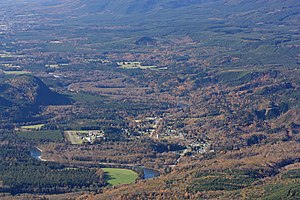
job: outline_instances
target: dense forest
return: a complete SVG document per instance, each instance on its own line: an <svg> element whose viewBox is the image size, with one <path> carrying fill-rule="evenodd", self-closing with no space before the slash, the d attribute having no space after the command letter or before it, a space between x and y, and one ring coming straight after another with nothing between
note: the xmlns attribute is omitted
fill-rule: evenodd
<svg viewBox="0 0 300 200"><path fill-rule="evenodd" d="M26 145L22 145L16 140L14 144L10 143L6 144L2 142L0 148L0 154L1 158L0 165L1 192L14 194L23 193L43 193L52 194L72 192L80 191L83 189L91 191L99 191L106 183L104 179L104 172L100 169L91 169L74 167L52 162L42 162L30 156L30 148Z"/></svg>

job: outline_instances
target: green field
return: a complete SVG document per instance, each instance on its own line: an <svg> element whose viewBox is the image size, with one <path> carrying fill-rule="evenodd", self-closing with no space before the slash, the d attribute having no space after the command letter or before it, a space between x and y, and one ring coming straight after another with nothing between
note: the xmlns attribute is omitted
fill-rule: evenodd
<svg viewBox="0 0 300 200"><path fill-rule="evenodd" d="M113 186L124 184L127 184L134 183L137 178L138 178L138 174L135 172L131 170L126 169L114 168L100 168L105 172L105 176L108 183Z"/></svg>
<svg viewBox="0 0 300 200"><path fill-rule="evenodd" d="M63 137L60 131L58 130L45 130L41 131L35 130L30 131L32 130L28 131L22 131L18 132L18 134L19 136L27 139L38 140L43 140L58 141L63 139Z"/></svg>
<svg viewBox="0 0 300 200"><path fill-rule="evenodd" d="M44 125L45 124L36 124L36 125L22 126L21 125L21 129L33 130L33 129L37 130L41 129Z"/></svg>
<svg viewBox="0 0 300 200"><path fill-rule="evenodd" d="M11 75L18 75L29 74L32 72L24 71L3 71L4 74Z"/></svg>

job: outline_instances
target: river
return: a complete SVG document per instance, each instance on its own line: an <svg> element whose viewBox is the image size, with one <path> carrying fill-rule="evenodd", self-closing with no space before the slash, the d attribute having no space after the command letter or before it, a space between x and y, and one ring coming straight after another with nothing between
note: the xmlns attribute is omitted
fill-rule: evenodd
<svg viewBox="0 0 300 200"><path fill-rule="evenodd" d="M160 174L158 171L151 169L143 167L142 166L144 174L144 179L149 179L159 176Z"/></svg>
<svg viewBox="0 0 300 200"><path fill-rule="evenodd" d="M41 150L40 150L36 148L31 148L30 151L30 156L41 161L43 161L41 158Z"/></svg>
<svg viewBox="0 0 300 200"><path fill-rule="evenodd" d="M158 176L161 174L157 171L149 168L143 167L145 166L140 166L143 170L144 175L144 179L150 179ZM42 153L40 149L36 148L32 148L31 147L30 152L31 157L32 157L41 161L47 161L41 158L41 153Z"/></svg>

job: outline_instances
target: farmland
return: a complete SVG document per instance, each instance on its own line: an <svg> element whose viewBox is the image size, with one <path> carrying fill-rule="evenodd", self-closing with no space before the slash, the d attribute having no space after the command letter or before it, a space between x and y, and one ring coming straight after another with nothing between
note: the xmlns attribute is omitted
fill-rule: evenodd
<svg viewBox="0 0 300 200"><path fill-rule="evenodd" d="M31 74L31 72L27 71L2 71L4 74L11 75L18 75L27 74ZM1 69L0 71L1 72Z"/></svg>
<svg viewBox="0 0 300 200"><path fill-rule="evenodd" d="M37 130L41 129L44 125L45 124L36 124L34 125L23 126L19 127L22 129L29 130Z"/></svg>
<svg viewBox="0 0 300 200"><path fill-rule="evenodd" d="M22 130L17 132L18 136L24 138L31 140L38 141L55 141L53 142L61 141L63 138L61 131L57 130Z"/></svg>

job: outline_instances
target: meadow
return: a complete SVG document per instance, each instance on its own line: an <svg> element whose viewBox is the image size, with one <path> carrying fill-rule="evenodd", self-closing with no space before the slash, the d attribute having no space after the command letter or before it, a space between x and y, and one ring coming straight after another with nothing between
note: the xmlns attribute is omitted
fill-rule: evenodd
<svg viewBox="0 0 300 200"><path fill-rule="evenodd" d="M31 72L27 71L3 71L4 74L11 75L20 75L27 74L31 74Z"/></svg>
<svg viewBox="0 0 300 200"><path fill-rule="evenodd" d="M37 130L41 129L44 125L45 124L35 124L35 125L21 126L21 129L30 130Z"/></svg>
<svg viewBox="0 0 300 200"><path fill-rule="evenodd" d="M105 178L108 183L113 186L124 184L127 184L134 183L137 178L138 178L138 174L135 172L131 170L126 169L114 168L102 168L102 169L105 173Z"/></svg>
<svg viewBox="0 0 300 200"><path fill-rule="evenodd" d="M18 136L24 138L31 140L44 141L59 141L63 139L63 137L61 133L61 131L57 130L26 130L18 132Z"/></svg>

